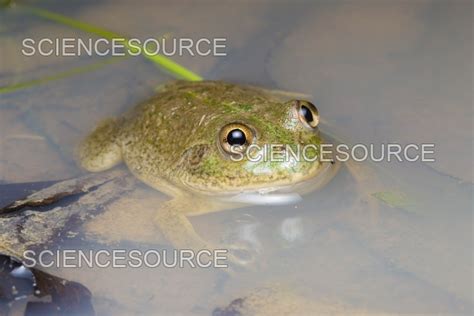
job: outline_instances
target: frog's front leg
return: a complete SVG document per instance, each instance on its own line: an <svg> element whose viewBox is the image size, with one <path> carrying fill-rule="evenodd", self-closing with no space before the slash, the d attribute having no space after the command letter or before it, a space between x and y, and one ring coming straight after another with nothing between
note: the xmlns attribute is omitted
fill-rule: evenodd
<svg viewBox="0 0 474 316"><path fill-rule="evenodd" d="M203 239L199 235L194 229L191 223L183 213L183 207L187 207L185 202L178 198L164 202L157 211L155 218L155 222L166 239L177 249L194 249L192 250L208 249L210 245Z"/></svg>
<svg viewBox="0 0 474 316"><path fill-rule="evenodd" d="M189 200L189 198L183 198L179 197L165 202L157 211L155 218L155 223L158 227L163 235L172 245L175 249L191 249L196 253L202 250L207 250L213 253L218 249L227 251L226 257L229 264L235 264L239 266L246 265L251 262L253 258L242 257L235 255L236 251L242 253L248 252L248 249L234 245L217 245L205 240L198 234L185 214L190 212L195 213L200 213L205 211L200 208L206 208L206 212L213 211L218 205L209 204L196 200ZM194 209L186 210L191 207Z"/></svg>
<svg viewBox="0 0 474 316"><path fill-rule="evenodd" d="M113 167L122 161L122 157L121 148L119 142L119 135L120 119L109 118L102 121L95 129L95 130L84 139L76 150L81 166L89 171L94 172L104 171Z"/></svg>

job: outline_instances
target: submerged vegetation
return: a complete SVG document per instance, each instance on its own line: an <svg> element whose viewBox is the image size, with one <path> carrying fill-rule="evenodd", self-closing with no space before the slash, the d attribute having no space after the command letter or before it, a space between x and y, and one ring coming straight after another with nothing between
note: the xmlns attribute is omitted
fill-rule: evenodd
<svg viewBox="0 0 474 316"><path fill-rule="evenodd" d="M130 49L133 53L137 48L130 46L127 39L119 34L110 31L75 19L43 9L31 6L14 4L19 8L25 12L50 21L54 22L91 34L96 35L102 38L110 40L115 39L122 39L124 46ZM104 66L123 59L125 57L112 57L103 61L80 67L41 78L26 81L4 86L0 86L0 94L7 93L32 87L52 81L63 79L71 76L96 70ZM146 54L146 50L141 49L142 56L153 62L154 65L178 79L182 79L192 81L201 81L202 77L165 56L161 55L156 55ZM0 7L6 7L11 5L11 1L0 1Z"/></svg>

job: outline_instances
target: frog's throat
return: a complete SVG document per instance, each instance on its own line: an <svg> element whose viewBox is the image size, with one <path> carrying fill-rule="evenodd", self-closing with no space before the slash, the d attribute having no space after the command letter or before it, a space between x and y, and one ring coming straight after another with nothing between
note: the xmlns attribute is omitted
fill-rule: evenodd
<svg viewBox="0 0 474 316"><path fill-rule="evenodd" d="M341 165L339 161L332 164L328 163L323 164L322 169L320 174L312 178L286 187L274 188L269 188L265 191L261 190L257 192L243 192L235 195L218 197L218 201L244 204L261 205L286 205L298 203L302 200L302 195L312 191L315 191L324 186L336 175Z"/></svg>
<svg viewBox="0 0 474 316"><path fill-rule="evenodd" d="M187 185L188 190L203 196L213 196L221 200L236 200L237 195L246 199L250 197L250 200L257 196L263 197L267 195L273 194L273 196L268 198L269 201L273 199L280 200L297 201L299 198L295 195L301 195L319 189L330 181L336 174L340 167L340 163L336 162L332 163L328 162L323 162L316 165L305 175L299 178L286 181L279 181L268 184L226 189L227 188L216 188L212 189L204 187L191 186ZM282 195L279 197L275 196L278 194ZM264 205L267 202L263 201Z"/></svg>

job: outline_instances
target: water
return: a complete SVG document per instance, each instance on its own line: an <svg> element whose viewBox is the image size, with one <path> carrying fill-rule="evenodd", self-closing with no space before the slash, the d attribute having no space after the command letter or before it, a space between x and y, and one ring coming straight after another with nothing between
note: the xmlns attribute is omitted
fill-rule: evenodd
<svg viewBox="0 0 474 316"><path fill-rule="evenodd" d="M314 302L327 301L371 312L472 314L472 180L472 3L467 1L369 2L323 2L293 3L261 1L257 4L208 2L199 4L103 1L69 5L49 0L42 7L127 35L142 38L170 33L176 37L226 37L228 57L176 57L172 59L209 79L223 79L312 94L325 123L321 129L350 143L435 143L435 162L359 164L355 178L346 167L324 188L307 196L298 204L272 206L255 206L191 218L196 229L212 241L245 241L260 253L256 265L229 278L211 269L68 269L47 271L85 285L93 293L94 307L99 314L158 313L205 314L265 284L282 283L295 288ZM142 58L131 57L103 66L95 70L17 91L0 95L0 181L5 184L59 180L83 174L74 161L73 147L100 119L117 114L153 94L154 88L172 78ZM98 57L26 57L19 54L24 37L90 37L85 33L31 16L16 7L0 13L1 61L0 86L42 77L104 60ZM381 192L402 192L405 201L391 206L371 196ZM143 228L135 233L148 242L154 234L142 219ZM146 248L149 243L122 243L113 246ZM133 217L149 218L152 214L136 209ZM137 194L135 202L144 196ZM89 246L98 247L89 240Z"/></svg>

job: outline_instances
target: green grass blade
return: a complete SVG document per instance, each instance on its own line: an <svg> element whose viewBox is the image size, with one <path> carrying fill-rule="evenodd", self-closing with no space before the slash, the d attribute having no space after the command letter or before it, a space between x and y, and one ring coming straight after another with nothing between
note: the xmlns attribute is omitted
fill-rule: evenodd
<svg viewBox="0 0 474 316"><path fill-rule="evenodd" d="M388 205L390 207L402 209L408 211L414 211L415 205L405 193L398 191L381 191L379 192L372 193L372 196Z"/></svg>
<svg viewBox="0 0 474 316"><path fill-rule="evenodd" d="M121 59L113 56L103 61L80 67L75 68L49 76L43 77L44 78L30 80L13 84L4 86L0 86L0 94L8 93L23 89L34 87L34 86L47 83L49 82L67 78L76 75L96 70L106 65L117 62Z"/></svg>
<svg viewBox="0 0 474 316"><path fill-rule="evenodd" d="M133 48L129 46L128 41L126 38L116 33L70 18L66 16L51 12L47 10L29 6L21 6L37 16L77 29L81 30L85 32L97 35L103 38L111 40L115 38L118 39L123 39L124 45L133 51ZM198 81L202 80L202 77L168 58L162 55L150 55L145 53L143 47L139 47L141 48L142 55L177 78L193 81Z"/></svg>

